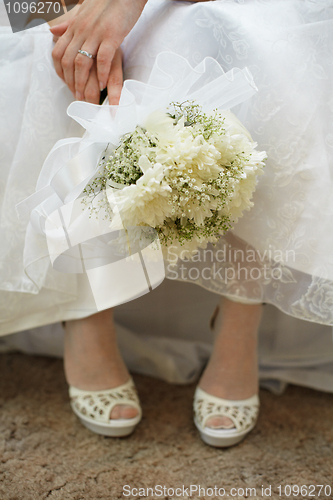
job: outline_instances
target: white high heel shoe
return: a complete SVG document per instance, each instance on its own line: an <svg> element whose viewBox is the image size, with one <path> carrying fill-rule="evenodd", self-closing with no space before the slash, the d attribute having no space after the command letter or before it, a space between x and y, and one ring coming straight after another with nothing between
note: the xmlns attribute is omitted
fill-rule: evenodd
<svg viewBox="0 0 333 500"><path fill-rule="evenodd" d="M234 401L222 399L209 394L197 386L194 398L194 422L198 430L203 441L210 446L219 447L227 447L232 446L240 442L254 427L256 423L259 411L259 396L255 395L245 400ZM234 423L234 427L230 428L221 428L216 429L205 426L208 419L212 417L222 417L220 416L228 417Z"/></svg>
<svg viewBox="0 0 333 500"><path fill-rule="evenodd" d="M127 436L132 433L142 417L142 411L136 389L132 377L124 384L112 389L100 391L88 391L69 386L69 393L72 410L79 418L82 424L95 433L112 437L122 437ZM109 419L113 408L117 405L129 405L138 410L138 415L130 419Z"/></svg>
<svg viewBox="0 0 333 500"><path fill-rule="evenodd" d="M255 427L259 412L259 398L257 394L245 400L227 400L211 395L197 386L195 393L193 406L194 412L194 421L202 439L207 444L216 447L229 447L237 444ZM227 417L234 423L228 428L212 428L205 425L210 417ZM217 306L210 321L210 327L213 332L216 328L221 320L220 307ZM253 303L242 299L237 302L249 303ZM229 300L235 301L235 297Z"/></svg>

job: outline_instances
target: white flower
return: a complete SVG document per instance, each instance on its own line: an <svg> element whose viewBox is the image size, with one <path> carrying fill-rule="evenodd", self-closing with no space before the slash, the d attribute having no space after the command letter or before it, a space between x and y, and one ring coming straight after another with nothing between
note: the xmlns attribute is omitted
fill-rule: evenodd
<svg viewBox="0 0 333 500"><path fill-rule="evenodd" d="M156 110L147 117L144 126L147 131L149 135L154 136L158 135L162 136L166 136L173 131L174 127L174 122L173 118L168 115L162 110Z"/></svg>
<svg viewBox="0 0 333 500"><path fill-rule="evenodd" d="M152 167L152 164L146 155L141 155L141 157L139 159L139 166L141 169L144 174L148 169Z"/></svg>
<svg viewBox="0 0 333 500"><path fill-rule="evenodd" d="M174 126L173 119L169 117L162 111L152 113L145 124L147 132L156 137L158 141L156 149L156 161L161 163L165 166L169 166L168 175L172 177L181 173L186 173L189 169L193 169L194 177L204 180L217 177L220 171L216 164L220 157L220 154L213 144L208 143L201 135L194 137L192 131L192 127L185 126L183 117Z"/></svg>
<svg viewBox="0 0 333 500"><path fill-rule="evenodd" d="M145 225L155 227L162 224L167 216L171 216L171 204L169 204L169 197L171 192L171 188L163 179L163 166L157 163L153 166L148 168L135 184L130 185L119 191L111 190L108 194L108 199L112 209L115 213L119 213L122 221L125 227L131 227Z"/></svg>

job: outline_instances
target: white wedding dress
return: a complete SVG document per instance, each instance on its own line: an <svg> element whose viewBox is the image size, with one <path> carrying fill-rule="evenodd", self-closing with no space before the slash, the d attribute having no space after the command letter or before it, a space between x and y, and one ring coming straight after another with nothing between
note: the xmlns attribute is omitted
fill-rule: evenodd
<svg viewBox="0 0 333 500"><path fill-rule="evenodd" d="M193 4L163 0L149 0L141 18L123 44L125 77L147 81L157 53L168 50L180 54L194 66L207 56L214 57L226 71L234 67L249 67L259 91L255 96L233 110L245 124L268 158L265 173L260 179L254 198L254 206L219 243L213 252L202 252L196 262L182 263L166 270L170 281L164 283L153 293L134 302L120 306L117 315L120 326L120 343L130 365L138 371L161 376L171 381L183 382L196 376L209 352L211 337L207 322L219 297L200 288L171 281L177 279L194 282L211 291L239 300L270 303L295 318L289 318L268 306L262 326L260 356L262 378L299 383L326 390L333 389L333 350L330 324L333 325L333 234L331 230L333 217L333 101L331 89L333 78L333 6L329 0L249 0L245 2L228 0ZM14 35L10 30L2 2L0 4L0 142L1 179L0 190L1 217L0 228L0 336L85 315L85 300L78 276L58 273L44 260L35 263L32 275L25 272L22 256L26 238L27 221L17 220L15 205L34 192L38 176L47 154L57 140L81 134L81 129L65 113L72 99L71 94L55 73L51 59L52 37L46 24ZM18 347L33 352L61 354L61 333L53 334L54 326L2 339L3 346ZM230 269L236 272L242 265L241 280ZM155 300L153 316L148 302ZM259 269L259 278L250 272ZM226 255L232 258L221 259L216 255Z"/></svg>

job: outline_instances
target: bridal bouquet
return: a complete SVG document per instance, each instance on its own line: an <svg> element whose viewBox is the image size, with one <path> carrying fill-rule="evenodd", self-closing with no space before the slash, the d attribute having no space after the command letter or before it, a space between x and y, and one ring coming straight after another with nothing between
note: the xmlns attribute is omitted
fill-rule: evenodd
<svg viewBox="0 0 333 500"><path fill-rule="evenodd" d="M85 193L92 203L97 194L104 193L104 199L109 206L110 227L137 228L154 227L167 260L168 248L172 246L172 255L191 258L199 248L206 247L208 242L216 243L223 233L230 229L244 211L252 206L251 198L255 188L257 175L261 173L264 165L265 152L258 151L248 132L231 112L219 111L204 112L201 106L194 101L186 101L182 103L171 103L166 111L156 110L147 117L143 125L137 125L134 131L123 135L111 154L103 158L97 177L86 187Z"/></svg>
<svg viewBox="0 0 333 500"><path fill-rule="evenodd" d="M134 273L130 265L136 255L154 270L157 265L147 250L157 256L159 266L158 277L150 282L159 283L164 271L163 258L169 260L170 254L183 258L192 258L198 249L218 240L252 204L251 200L258 176L262 172L265 153L258 151L247 130L229 110L250 98L257 91L249 70L235 68L226 74L216 60L208 57L193 68L184 57L168 52L158 54L147 83L136 80L125 80L119 106L98 106L83 102L73 102L66 112L86 130L82 136L64 139L55 144L44 164L38 180L36 192L17 206L18 217L30 216L30 233L37 245L30 247L29 258L32 264L39 259L41 252L49 257L54 268L62 272L96 274L96 283L100 283L100 273L106 272L107 266L117 275L113 280L121 284L113 289L119 295L120 288L128 298L129 288L124 286L126 274L133 290ZM91 206L96 213L96 217L92 216ZM115 302L120 303L117 295Z"/></svg>

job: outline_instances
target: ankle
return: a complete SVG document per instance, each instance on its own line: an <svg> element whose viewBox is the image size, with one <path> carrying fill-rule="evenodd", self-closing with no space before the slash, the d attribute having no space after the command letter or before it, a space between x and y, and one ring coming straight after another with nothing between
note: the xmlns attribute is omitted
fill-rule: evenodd
<svg viewBox="0 0 333 500"><path fill-rule="evenodd" d="M241 349L239 354L237 351L221 353L214 351L204 371L199 383L199 387L208 393L223 399L236 400L241 400L249 398L258 393L258 366L256 349L246 352Z"/></svg>
<svg viewBox="0 0 333 500"><path fill-rule="evenodd" d="M219 398L235 401L247 399L257 394L259 389L258 376L253 373L252 377L247 377L245 381L235 380L232 378L225 378L224 380L213 378L210 376L206 376L204 372L198 386L203 390L209 394Z"/></svg>
<svg viewBox="0 0 333 500"><path fill-rule="evenodd" d="M112 321L101 321L101 317L96 316L81 320L73 321L66 323L65 339L64 344L64 366L67 382L71 385L79 389L88 390L104 390L114 388L127 382L130 376L125 364L118 349L116 335Z"/></svg>

